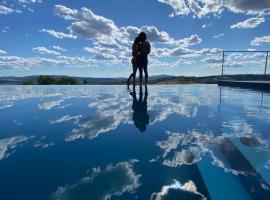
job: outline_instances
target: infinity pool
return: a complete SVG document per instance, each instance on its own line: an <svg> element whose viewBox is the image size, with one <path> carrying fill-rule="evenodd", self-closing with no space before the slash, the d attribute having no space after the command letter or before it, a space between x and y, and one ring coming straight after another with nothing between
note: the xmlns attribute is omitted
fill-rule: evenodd
<svg viewBox="0 0 270 200"><path fill-rule="evenodd" d="M78 200L85 199L96 200L121 199L125 200L134 199L142 200L185 199L245 200L254 199L270 199L270 94L251 90L220 87L213 85L172 85L168 86L146 86L127 89L125 86L0 86L0 199L6 200L73 199Z"/></svg>

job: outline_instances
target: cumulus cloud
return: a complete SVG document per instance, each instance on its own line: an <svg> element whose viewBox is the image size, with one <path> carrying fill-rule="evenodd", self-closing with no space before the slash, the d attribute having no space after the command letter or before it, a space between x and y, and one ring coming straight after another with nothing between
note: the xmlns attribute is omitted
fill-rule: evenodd
<svg viewBox="0 0 270 200"><path fill-rule="evenodd" d="M41 29L40 32L45 32L54 37L61 39L67 38L70 39L75 39L78 37L74 35L61 32L58 32L54 30L46 29Z"/></svg>
<svg viewBox="0 0 270 200"><path fill-rule="evenodd" d="M26 4L40 3L43 1L41 0L18 0L19 3Z"/></svg>
<svg viewBox="0 0 270 200"><path fill-rule="evenodd" d="M10 27L8 26L6 26L2 28L2 32L5 33L7 33L10 29Z"/></svg>
<svg viewBox="0 0 270 200"><path fill-rule="evenodd" d="M165 43L169 44L173 42L173 40L169 35L168 33L164 31L160 31L154 26L144 26L140 27L129 26L125 27L121 27L120 30L122 37L129 41L131 41L142 31L143 31L147 34L148 38L149 41L154 42L161 43Z"/></svg>
<svg viewBox="0 0 270 200"><path fill-rule="evenodd" d="M156 142L157 146L158 146L164 151L163 156L164 157L166 157L171 151L176 149L177 148L179 143L180 143L181 139L183 139L183 135L176 133L170 133L172 134L167 133L168 135L168 136L167 140L162 141L158 141Z"/></svg>
<svg viewBox="0 0 270 200"><path fill-rule="evenodd" d="M93 114L90 116L79 120L78 123L78 127L73 129L71 134L64 139L67 141L72 141L77 139L84 138L92 139L98 137L100 134L108 132L112 130L116 129L123 119L124 122L124 117L127 117L126 121L127 119L128 121L128 114L127 110L125 114L122 109L124 108L119 108L121 109L114 109L110 111L101 113L100 112ZM109 105L104 105L101 101L97 108L103 108L108 106ZM123 115L121 118L117 117L117 113L121 112ZM111 109L114 106L112 105Z"/></svg>
<svg viewBox="0 0 270 200"><path fill-rule="evenodd" d="M222 49L216 48L205 48L198 50L194 50L187 48L182 47L170 48L170 49L165 47L163 48L157 48L153 47L152 50L152 55L155 57L170 57L172 56L186 58L196 57L203 56L214 56L221 53L222 51ZM195 62L193 59L192 64ZM177 60L180 61L181 59Z"/></svg>
<svg viewBox="0 0 270 200"><path fill-rule="evenodd" d="M114 165L110 165L106 166L106 168L102 170L100 167L94 168L92 174L88 176L82 178L72 185L66 185L58 188L58 190L52 195L53 199L73 199L78 197L79 195L81 199L108 200L115 196L121 197L120 196L125 193L133 193L140 185L140 175L136 174L133 169L134 164L138 160L132 160L130 161L120 162Z"/></svg>
<svg viewBox="0 0 270 200"><path fill-rule="evenodd" d="M14 136L16 137L12 137L3 139L0 140L0 160L4 159L4 158L8 157L8 154L10 150L15 149L17 145L28 140L28 137L24 136Z"/></svg>
<svg viewBox="0 0 270 200"><path fill-rule="evenodd" d="M186 15L190 13L190 10L186 4L185 1L179 0L181 1L177 0L157 0L160 2L168 5L172 7L174 11L170 16L172 17L178 15Z"/></svg>
<svg viewBox="0 0 270 200"><path fill-rule="evenodd" d="M116 60L116 56L112 54L116 54L116 51L118 51L114 48L109 48L98 46L93 47L95 48L85 47L84 50L90 53L93 53L97 55L93 56L93 58L95 58L99 60Z"/></svg>
<svg viewBox="0 0 270 200"><path fill-rule="evenodd" d="M222 63L222 57L221 56L219 57L209 57L202 60L208 63Z"/></svg>
<svg viewBox="0 0 270 200"><path fill-rule="evenodd" d="M176 44L186 47L201 43L202 39L201 38L200 39L198 35L191 35L190 37L186 38L176 41Z"/></svg>
<svg viewBox="0 0 270 200"><path fill-rule="evenodd" d="M180 199L185 198L197 200L206 200L206 198L203 194L199 192L195 184L192 180L190 180L183 184L176 180L174 180L174 182L170 185L166 185L162 187L160 192L154 193L152 193L151 198L150 200L158 200L169 199L177 197L177 199Z"/></svg>
<svg viewBox="0 0 270 200"><path fill-rule="evenodd" d="M89 9L83 7L79 10L66 7L62 5L55 5L55 11L58 16L62 17L66 20L72 21L71 25L68 28L73 35L80 35L86 38L95 39L100 39L99 41L105 40L109 40L114 41L118 40L122 42L126 42L133 41L136 36L142 31L143 31L147 34L149 41L156 43L163 43L173 45L191 46L197 44L201 42L201 38L195 34L183 39L175 39L171 37L167 32L158 30L155 26L148 26L136 27L132 26L122 27L119 28L112 20L95 14Z"/></svg>
<svg viewBox="0 0 270 200"><path fill-rule="evenodd" d="M92 57L93 58L97 60L117 60L116 56L115 56L111 54L103 53L99 53L101 54L97 54Z"/></svg>
<svg viewBox="0 0 270 200"><path fill-rule="evenodd" d="M83 36L87 38L95 38L103 36L110 36L116 29L117 31L117 27L113 21L102 16L97 15L92 12L91 10L84 7L80 9L82 10L71 9L62 5L55 5L55 13L59 16L64 18L64 19L73 21L69 28L72 34L82 35Z"/></svg>
<svg viewBox="0 0 270 200"><path fill-rule="evenodd" d="M183 56L188 57L195 56L194 50L187 49L191 46L201 43L203 41L196 33L188 37L177 39L170 36L166 31L162 31L154 26L147 26L137 27L133 26L119 27L112 20L94 13L89 9L84 7L80 9L74 9L61 5L55 5L55 14L71 23L67 26L68 33L63 33L52 30L42 29L41 32L46 32L54 36L54 37L63 38L67 37L75 39L79 36L90 40L93 46L84 48L84 50L92 54L91 58L97 62L104 63L112 61L110 64L118 64L123 66L128 64L130 61L131 52L130 47L135 37L142 31L146 33L151 44L154 50L151 54L152 58L151 59L156 61L156 64L161 64L158 66L166 66L161 62L157 60L163 56ZM182 59L178 59L177 63L167 66L175 66L178 64L192 64L193 62ZM155 48L155 46L160 44L168 46L170 48Z"/></svg>
<svg viewBox="0 0 270 200"><path fill-rule="evenodd" d="M7 102L3 101L5 102L1 102L0 105L0 110L13 107L13 103L8 101Z"/></svg>
<svg viewBox="0 0 270 200"><path fill-rule="evenodd" d="M191 165L196 163L201 159L199 151L201 150L195 147L189 147L188 149L184 149L180 151L176 151L172 159L165 159L163 162L164 165L172 167L176 167L184 165Z"/></svg>
<svg viewBox="0 0 270 200"><path fill-rule="evenodd" d="M231 29L237 28L238 29L243 29L254 28L261 24L265 22L265 18L263 17L253 17L255 18L251 18L246 20L242 22L239 22L230 26Z"/></svg>
<svg viewBox="0 0 270 200"><path fill-rule="evenodd" d="M250 68L256 66L261 67L259 66L263 67L265 62L265 53L230 53L226 54L226 64L225 62L226 68ZM209 66L215 67L216 66L220 66L220 63L222 63L222 55L211 55L206 58L203 58L201 61L211 64Z"/></svg>
<svg viewBox="0 0 270 200"><path fill-rule="evenodd" d="M22 13L22 11L11 8L1 5L0 6L0 14L7 15L7 14L16 13Z"/></svg>
<svg viewBox="0 0 270 200"><path fill-rule="evenodd" d="M222 49L216 48L210 48L212 49L208 48L204 48L198 51L197 52L197 53L205 55L218 54L222 53Z"/></svg>
<svg viewBox="0 0 270 200"><path fill-rule="evenodd" d="M210 14L217 15L221 14L224 10L227 10L231 12L238 13L246 13L252 15L264 14L270 10L270 1L268 0L262 0L258 1L250 0L220 0L216 1L212 0L159 0L157 1L171 6L174 11L170 16L185 15L191 14L196 17L200 18L206 16Z"/></svg>
<svg viewBox="0 0 270 200"><path fill-rule="evenodd" d="M52 46L52 47L57 50L61 51L65 51L63 52L67 51L67 50L59 46L55 45Z"/></svg>
<svg viewBox="0 0 270 200"><path fill-rule="evenodd" d="M131 124L133 123L131 111L132 103L131 99L127 99L125 94L120 94L116 91L112 90L113 91L103 91L103 95L98 95L94 96L92 93L93 98L95 98L95 102L88 105L96 111L87 117L85 117L80 119L77 124L78 126L73 129L65 139L67 141L71 141L84 138L93 139L99 136L99 135L107 133L117 128L121 123L126 124ZM205 101L205 96L198 97L195 98L190 96L171 98L170 96L166 97L160 97L157 91L153 90L151 91L152 97L148 100L149 104L148 109L148 113L150 117L149 122L151 124L165 120L169 116L174 113L182 116L188 118L195 118L197 114L197 105L198 105ZM81 96L78 93L77 96ZM105 96L106 98L102 97Z"/></svg>
<svg viewBox="0 0 270 200"><path fill-rule="evenodd" d="M7 52L3 50L0 49L0 54L7 54Z"/></svg>
<svg viewBox="0 0 270 200"><path fill-rule="evenodd" d="M270 35L266 35L268 36L256 37L249 43L253 46L258 46L265 43L269 43L270 41Z"/></svg>
<svg viewBox="0 0 270 200"><path fill-rule="evenodd" d="M201 42L201 38L197 35L193 35L188 38L177 40L170 37L168 33L164 31L160 31L154 26L147 26L137 27L131 26L123 27L119 28L112 20L95 14L89 9L83 7L79 10L66 7L62 5L55 5L55 11L58 16L62 17L66 20L72 21L71 25L68 28L72 35L80 35L86 38L95 39L101 38L106 40L107 39L113 40L118 39L126 42L133 41L136 36L142 31L146 32L148 36L149 41L159 43L164 43L168 44L177 45L190 46Z"/></svg>
<svg viewBox="0 0 270 200"><path fill-rule="evenodd" d="M213 24L211 23L207 24L204 24L200 27L203 29L204 29L211 26Z"/></svg>
<svg viewBox="0 0 270 200"><path fill-rule="evenodd" d="M38 105L39 109L44 110L49 110L55 107L60 105L64 100L58 100L54 101L50 101L41 103Z"/></svg>
<svg viewBox="0 0 270 200"><path fill-rule="evenodd" d="M25 57L0 55L0 67L8 69L24 69L28 70L35 67L40 67L44 66L51 67L64 67L62 66L69 67L94 67L97 65L96 61L91 58L85 57L78 57L80 56L71 57L59 55L54 58L36 57Z"/></svg>
<svg viewBox="0 0 270 200"><path fill-rule="evenodd" d="M60 55L60 53L52 50L50 50L45 47L36 47L31 50L36 53L43 54L56 55L54 56Z"/></svg>
<svg viewBox="0 0 270 200"><path fill-rule="evenodd" d="M51 124L57 124L65 122L72 120L76 120L77 121L80 117L81 119L82 115L72 116L66 115L56 120L51 121Z"/></svg>
<svg viewBox="0 0 270 200"><path fill-rule="evenodd" d="M224 34L222 33L220 34L214 35L213 38L217 39L224 36Z"/></svg>
<svg viewBox="0 0 270 200"><path fill-rule="evenodd" d="M134 26L118 27L112 20L94 13L89 8L74 9L61 5L55 5L54 11L56 15L70 22L70 23L67 27L67 32L58 32L54 30L44 28L39 31L44 32L54 37L61 39L67 38L72 39L77 39L79 36L89 40L92 45L91 47L85 47L84 50L92 54L88 57L73 57L61 56L60 51L66 51L63 48L55 45L51 47L55 50L52 50L42 47L33 48L33 51L40 54L45 54L58 56L55 58L24 58L15 56L9 57L0 57L0 67L9 68L19 68L30 69L31 67L44 65L49 66L76 66L80 66L97 66L101 64L105 64L125 66L130 63L131 50L130 46L135 37L142 31L146 32L148 39L151 43L153 50L150 55L151 64L159 68L174 67L183 64L194 64L196 61L187 60L182 58L203 56L202 50L193 50L189 47L202 43L202 39L196 34L191 35L184 38L173 38L165 31L160 30L154 26L148 26L136 27ZM173 63L166 63L161 61L162 57L169 57L171 56L180 57ZM164 46L157 48L155 47L161 45Z"/></svg>
<svg viewBox="0 0 270 200"><path fill-rule="evenodd" d="M161 43L178 46L179 45L185 47L191 46L197 44L198 44L203 40L197 35L192 35L189 37L181 39L175 39L171 37L170 36L167 32L163 31L159 31L155 26L145 26L139 27L141 28L130 26L126 26L128 27L121 27L120 30L121 33L124 37L125 38L130 41L134 40L135 37L142 31L146 33L149 41L152 42L157 43Z"/></svg>

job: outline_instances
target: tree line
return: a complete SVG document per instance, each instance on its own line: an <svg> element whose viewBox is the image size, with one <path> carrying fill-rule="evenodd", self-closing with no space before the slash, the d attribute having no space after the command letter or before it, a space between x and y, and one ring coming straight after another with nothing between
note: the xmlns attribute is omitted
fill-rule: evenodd
<svg viewBox="0 0 270 200"><path fill-rule="evenodd" d="M33 84L42 85L73 85L84 84L88 84L88 83L87 79L85 79L81 82L79 81L74 78L66 76L67 77L56 78L52 76L46 75L41 75L35 80L37 81L31 80L24 80L23 83L25 85L35 85Z"/></svg>

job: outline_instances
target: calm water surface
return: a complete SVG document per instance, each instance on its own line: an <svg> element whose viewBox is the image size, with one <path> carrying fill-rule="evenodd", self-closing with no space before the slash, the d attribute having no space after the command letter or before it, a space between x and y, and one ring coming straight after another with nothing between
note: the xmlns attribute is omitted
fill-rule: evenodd
<svg viewBox="0 0 270 200"><path fill-rule="evenodd" d="M0 86L0 199L6 200L71 199L111 200L120 199L158 200L169 199L206 199L229 200L270 199L270 94L244 89L221 88L215 85L172 85L168 86L151 86L127 90L126 86Z"/></svg>

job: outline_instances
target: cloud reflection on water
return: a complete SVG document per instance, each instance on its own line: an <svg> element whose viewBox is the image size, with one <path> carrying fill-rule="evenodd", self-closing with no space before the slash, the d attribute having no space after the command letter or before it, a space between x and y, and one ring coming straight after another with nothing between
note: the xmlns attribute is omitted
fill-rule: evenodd
<svg viewBox="0 0 270 200"><path fill-rule="evenodd" d="M111 164L106 166L105 169L101 169L100 167L94 168L92 174L88 176L82 178L75 183L71 185L67 185L59 187L53 195L53 199L62 199L60 200L76 199L87 200L85 199L98 200L108 200L115 196L120 196L124 193L134 193L137 188L140 187L140 175L136 174L133 168L134 163L139 161L135 160L120 162L113 165Z"/></svg>
<svg viewBox="0 0 270 200"><path fill-rule="evenodd" d="M269 137L262 130L256 122L260 123L266 126L269 121L267 117L270 109L266 106L262 107L262 112L258 114L255 93L249 92L234 96L235 91L225 90L219 107L219 99L216 86L196 86L148 86L148 92L147 103L143 110L149 117L145 130L150 138L153 137L153 141L149 141L149 149L153 148L158 150L147 158L149 166L154 162L160 167L171 168L191 167L200 164L206 157L210 159L209 166L216 167L229 174L241 176L256 176L256 170L270 170ZM89 146L96 148L93 139L105 135L111 131L116 130L122 125L137 131L134 127L134 115L135 109L131 109L135 98L121 86L115 86L33 87L6 87L7 90L0 88L1 105L12 105L14 109L10 109L13 115L25 106L31 105L27 114L27 120L31 120L36 115L39 115L40 123L46 122L45 127L48 126L48 132L57 133L58 140L54 140L53 133L32 138L30 147L46 148L53 146L55 151L58 147L70 147L75 143L64 143L64 141L70 142L83 138L92 140ZM85 198L89 197L89 191L95 195L96 199L109 199L114 196L119 196L125 193L133 193L140 185L140 176L133 171L133 161L120 162L117 160L115 165L109 165L104 169L98 168L90 175L80 179L72 184L64 185L55 192L54 198L67 199L79 193ZM152 199L168 199L173 192L187 193L199 198L203 198L196 189L196 184L192 181L182 184L176 181L168 185L162 182L163 186L160 191L152 194ZM232 148L240 154L246 150L255 157L259 157L260 165L244 167L236 165L234 160L230 160L225 155L231 147L239 147L243 149ZM0 140L0 160L6 158L15 151L17 147L25 144L31 136L23 136L19 135ZM20 132L27 131L30 127L25 127L24 115L20 115L16 121L20 123ZM95 192L93 188L102 188L99 184L99 180L107 180L107 189ZM260 187L268 189L267 182L260 182ZM118 181L116 186L108 177L113 177ZM119 181L117 177L123 177ZM35 114L31 115L32 109ZM63 144L58 146L59 141ZM248 162L241 157L242 161ZM43 119L40 113L45 116ZM3 109L3 113L7 110Z"/></svg>
<svg viewBox="0 0 270 200"><path fill-rule="evenodd" d="M17 145L18 145L28 140L29 138L30 137L22 136L16 136L12 137L3 139L0 140L0 160L1 160L8 157L12 152L11 151L16 149Z"/></svg>
<svg viewBox="0 0 270 200"><path fill-rule="evenodd" d="M202 200L206 200L206 198L204 195L197 191L197 188L194 182L191 180L188 181L182 185L179 181L175 180L174 179L174 183L170 185L164 185L161 189L161 191L156 193L152 193L151 198L150 200L154 200L179 199L185 199Z"/></svg>

